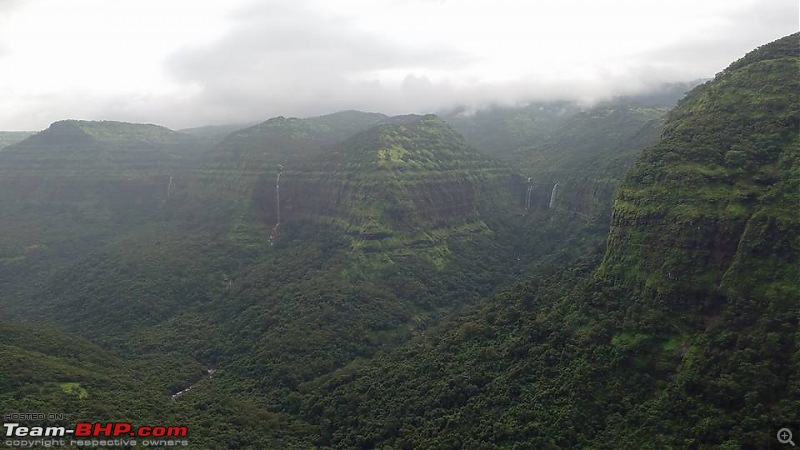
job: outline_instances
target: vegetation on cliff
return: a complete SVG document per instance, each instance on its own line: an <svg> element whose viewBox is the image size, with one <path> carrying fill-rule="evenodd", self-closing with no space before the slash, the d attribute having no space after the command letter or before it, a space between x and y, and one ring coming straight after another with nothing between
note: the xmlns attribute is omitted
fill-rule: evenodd
<svg viewBox="0 0 800 450"><path fill-rule="evenodd" d="M756 448L768 446L778 428L795 420L799 405L797 274L800 188L797 34L758 49L690 93L662 120L663 109L633 102L581 111L544 111L541 123L520 122L498 162L466 143L477 138L494 139L480 114L472 115L468 139L435 115L391 117L350 111L311 119L276 118L220 138L215 132L179 133L152 125L67 121L0 151L0 315L0 409L7 411L64 411L77 420L187 424L196 448ZM626 167L651 143L618 186L609 235L605 207ZM495 111L495 127L511 126L516 113ZM555 181L565 190L550 202ZM536 122L534 107L521 114Z"/></svg>
<svg viewBox="0 0 800 450"><path fill-rule="evenodd" d="M798 202L798 34L757 50L687 96L671 114L661 141L647 151L625 178L615 203L612 226L605 257L587 257L584 261L544 279L531 279L503 293L474 312L446 324L415 342L364 367L339 372L317 386L308 403L309 419L323 429L319 444L334 447L390 447L497 448L516 446L531 448L662 448L666 447L733 448L763 448L770 445L778 428L792 424L800 407L798 360L798 285L796 275L799 222L795 209Z"/></svg>

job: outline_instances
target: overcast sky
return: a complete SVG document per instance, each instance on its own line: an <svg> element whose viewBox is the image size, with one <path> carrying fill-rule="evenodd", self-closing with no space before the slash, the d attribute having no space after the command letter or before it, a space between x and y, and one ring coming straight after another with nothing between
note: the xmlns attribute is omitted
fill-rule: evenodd
<svg viewBox="0 0 800 450"><path fill-rule="evenodd" d="M261 0L0 0L0 130L34 130L46 128L51 122L67 118L158 123L173 128L215 124L261 121L276 115L311 116L351 108L392 114L429 112L461 105L477 108L493 103L514 104L561 98L590 102L620 94L636 92L659 83L711 77L753 48L799 30L798 0Z"/></svg>

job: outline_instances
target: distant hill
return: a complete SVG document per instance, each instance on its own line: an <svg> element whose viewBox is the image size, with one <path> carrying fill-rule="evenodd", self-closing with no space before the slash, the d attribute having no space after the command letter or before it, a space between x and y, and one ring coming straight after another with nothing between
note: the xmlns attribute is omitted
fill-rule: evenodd
<svg viewBox="0 0 800 450"><path fill-rule="evenodd" d="M549 206L554 186L558 182L554 202L555 206L580 213L587 219L605 223L609 214L615 186L642 150L659 140L666 112L696 83L675 83L661 86L641 94L616 98L591 107L565 102L536 103L522 107L489 108L470 113L455 111L442 116L466 137L467 142L488 156L510 162L523 180L530 177L531 204Z"/></svg>
<svg viewBox="0 0 800 450"><path fill-rule="evenodd" d="M268 175L275 177L280 165L321 156L340 142L386 119L385 115L350 111L346 111L323 116L305 119L276 117L254 126L235 131L227 136L212 150L206 155L203 166L208 178L202 183L193 185L189 190L195 193L201 192L200 197L215 195L221 196L235 203L248 199L260 177Z"/></svg>
<svg viewBox="0 0 800 450"><path fill-rule="evenodd" d="M44 285L43 281L76 258L161 217L164 205L170 194L172 177L187 170L196 154L202 152L203 143L196 138L155 125L67 120L54 123L50 127L0 151L0 209L4 212L0 218L0 283L5 300L0 307L7 317L15 315L11 310L26 311L26 305L16 299L30 297L32 293Z"/></svg>
<svg viewBox="0 0 800 450"><path fill-rule="evenodd" d="M210 140L215 145L217 144L230 134L243 129L253 126L253 124L230 124L228 125L210 125L206 126L182 129L178 130L179 132Z"/></svg>
<svg viewBox="0 0 800 450"><path fill-rule="evenodd" d="M47 175L44 171L57 168L60 174L87 175L95 171L101 172L105 175L125 176L137 173L156 173L170 170L176 161L190 153L199 143L195 138L159 126L118 122L96 122L68 120L54 123L47 129L6 148L0 156L0 170L26 173Z"/></svg>
<svg viewBox="0 0 800 450"><path fill-rule="evenodd" d="M113 223L142 222L156 213L173 189L170 180L187 171L206 146L203 140L156 125L116 122L64 120L53 124L48 128L4 149L0 154L0 202L6 210L16 208L30 213L39 208L41 212L40 223L47 223L59 216L64 225L84 221L82 227L88 229L94 224L105 227Z"/></svg>
<svg viewBox="0 0 800 450"><path fill-rule="evenodd" d="M578 212L591 219L607 223L616 186L644 148L658 142L667 110L663 107L643 107L626 104L615 104L597 107L576 114L566 120L540 145L519 150L517 167L521 173L531 178L534 193L549 200L554 184L559 183L553 206Z"/></svg>
<svg viewBox="0 0 800 450"><path fill-rule="evenodd" d="M577 115L596 117L605 111L625 109L642 111L647 110L664 112L673 107L688 90L701 82L673 83L654 87L640 94L619 97L591 106L562 101L546 102L536 102L522 106L492 106L474 111L462 109L458 109L441 113L440 116L464 136L469 144L484 153L494 158L522 163L528 166L536 165L538 161L528 159L529 150L553 147L553 141L565 136L565 132L571 128L587 136L575 139L583 146L592 145L591 129L583 130L570 120ZM642 122L635 119L629 123L617 118L616 124L629 128Z"/></svg>
<svg viewBox="0 0 800 450"><path fill-rule="evenodd" d="M470 145L491 157L503 160L517 160L518 149L537 143L541 143L565 121L582 109L579 105L569 102L541 102L519 107L508 107L496 106L474 111L459 109L441 113L441 117L463 135Z"/></svg>
<svg viewBox="0 0 800 450"><path fill-rule="evenodd" d="M186 190L187 195L201 201L206 198L219 199L220 208L227 208L227 216L233 218L231 227L242 239L266 239L278 222L278 198L280 194L281 229L292 226L293 222L311 221L321 225L337 227L360 248L399 248L411 241L433 242L428 232L479 220L473 225L481 229L479 210L493 199L504 204L514 204L513 193L508 189L515 179L509 171L469 147L458 133L436 116L404 116L390 118L384 115L349 111L310 119L274 118L254 127L233 133L214 149L205 163L202 178L190 182L194 185ZM276 188L280 173L280 190Z"/></svg>
<svg viewBox="0 0 800 450"><path fill-rule="evenodd" d="M284 197L285 217L290 218L298 214L308 217L322 215L341 222L345 229L369 239L387 238L397 232L428 231L432 228L454 225L477 218L482 196L500 195L495 182L501 172L507 177L511 174L469 147L461 136L435 115L395 117L387 120L340 143L325 156L299 165L286 165L281 180L281 193ZM268 223L273 215L274 182L270 176L262 185L258 199L264 199L262 210Z"/></svg>
<svg viewBox="0 0 800 450"><path fill-rule="evenodd" d="M34 134L34 132L16 131L12 132L8 131L0 131L0 150L21 141Z"/></svg>
<svg viewBox="0 0 800 450"><path fill-rule="evenodd" d="M346 111L323 116L305 119L276 117L254 126L235 131L229 135L220 143L215 152L219 158L232 157L242 163L262 165L267 162L286 162L300 158L317 156L324 150L386 119L386 115L353 111Z"/></svg>

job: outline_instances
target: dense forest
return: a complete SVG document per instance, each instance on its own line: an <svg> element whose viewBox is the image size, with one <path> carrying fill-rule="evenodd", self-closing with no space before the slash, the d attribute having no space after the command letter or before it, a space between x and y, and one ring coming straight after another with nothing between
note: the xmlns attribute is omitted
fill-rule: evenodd
<svg viewBox="0 0 800 450"><path fill-rule="evenodd" d="M474 448L771 448L778 428L798 424L800 406L800 352L798 258L800 254L800 34L759 47L701 85L671 85L646 95L625 97L588 107L566 102L403 116L347 111L306 119L278 117L257 124L174 131L157 125L63 120L38 133L0 133L0 403L0 412L66 413L67 417L48 425L120 421L141 425L178 424L188 426L190 448Z"/></svg>

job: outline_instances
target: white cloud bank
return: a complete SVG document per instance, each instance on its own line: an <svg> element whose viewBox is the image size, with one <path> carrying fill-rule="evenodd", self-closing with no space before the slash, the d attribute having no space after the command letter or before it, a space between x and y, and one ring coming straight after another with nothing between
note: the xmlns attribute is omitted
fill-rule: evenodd
<svg viewBox="0 0 800 450"><path fill-rule="evenodd" d="M779 0L670 1L514 0L337 0L257 1L125 0L36 0L24 1L0 0L0 129L40 129L62 118L107 119L159 123L175 128L207 124L263 120L274 115L317 115L344 109L360 109L390 113L426 112L462 105L474 107L493 102L510 104L549 99L595 100L618 94L635 92L660 83L710 77L753 48L798 30L798 2Z"/></svg>

